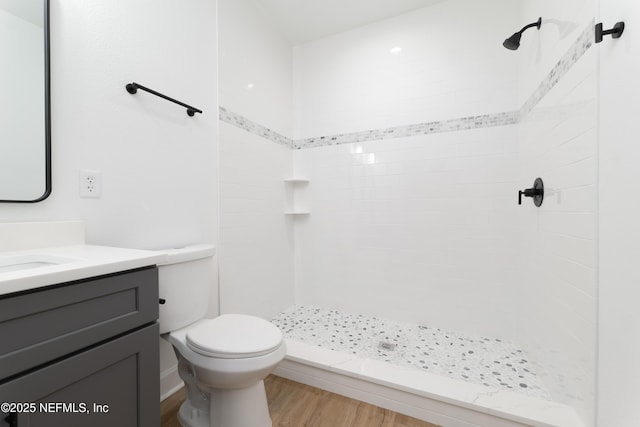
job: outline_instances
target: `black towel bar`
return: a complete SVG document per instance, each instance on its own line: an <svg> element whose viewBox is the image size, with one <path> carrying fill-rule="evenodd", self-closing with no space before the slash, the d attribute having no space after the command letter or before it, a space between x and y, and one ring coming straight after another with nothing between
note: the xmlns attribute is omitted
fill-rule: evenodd
<svg viewBox="0 0 640 427"><path fill-rule="evenodd" d="M187 114L190 116L194 116L195 113L203 113L202 110L196 108L189 105L176 100L153 90L143 86L137 83L133 82L126 85L126 89L129 94L135 94L139 88L140 89L147 92L167 100L187 108Z"/></svg>

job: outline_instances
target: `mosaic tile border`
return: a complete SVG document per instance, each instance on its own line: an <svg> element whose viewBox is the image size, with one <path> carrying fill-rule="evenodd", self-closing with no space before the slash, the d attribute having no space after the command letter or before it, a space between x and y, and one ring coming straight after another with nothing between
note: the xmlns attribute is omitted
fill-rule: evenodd
<svg viewBox="0 0 640 427"><path fill-rule="evenodd" d="M504 126L518 123L520 118L520 111L507 112L477 116L472 116L446 120L423 123L350 133L295 140L293 144L294 149L310 148L324 146L388 139L457 131L499 126Z"/></svg>
<svg viewBox="0 0 640 427"><path fill-rule="evenodd" d="M525 118L533 109L573 66L594 43L595 29L593 19L569 49L547 75L529 98L519 110L499 113L465 117L379 129L294 140L278 133L237 113L232 112L221 106L219 108L220 120L276 143L295 149L301 149L397 138L484 128L517 124Z"/></svg>
<svg viewBox="0 0 640 427"><path fill-rule="evenodd" d="M224 122L271 141L291 148L293 147L293 143L292 139L270 129L243 116L220 106L219 109L219 119Z"/></svg>
<svg viewBox="0 0 640 427"><path fill-rule="evenodd" d="M552 69L529 98L520 109L520 120L523 120L526 116L547 94L560 80L579 60L593 44L595 39L595 22L593 19L569 49Z"/></svg>

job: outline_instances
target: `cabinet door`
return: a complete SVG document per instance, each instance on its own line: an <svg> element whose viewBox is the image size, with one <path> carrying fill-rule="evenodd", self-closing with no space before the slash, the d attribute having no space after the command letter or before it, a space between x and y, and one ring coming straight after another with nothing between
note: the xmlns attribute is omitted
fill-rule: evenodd
<svg viewBox="0 0 640 427"><path fill-rule="evenodd" d="M77 427L157 427L159 423L159 394L158 325L154 324L57 362L4 383L0 384L0 402L10 402L34 404L27 413L18 413L14 425L21 427L49 427L54 426Z"/></svg>

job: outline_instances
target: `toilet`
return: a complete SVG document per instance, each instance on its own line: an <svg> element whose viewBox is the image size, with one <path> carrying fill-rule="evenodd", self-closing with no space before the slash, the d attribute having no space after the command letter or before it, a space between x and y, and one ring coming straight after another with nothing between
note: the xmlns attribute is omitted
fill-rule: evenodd
<svg viewBox="0 0 640 427"><path fill-rule="evenodd" d="M212 319L206 319L213 268L212 258L215 254L215 248L210 245L195 245L183 248L164 250L165 259L158 263L160 308L159 319L161 337L167 340L173 347L178 360L178 374L184 382L187 396L178 413L179 422L186 427L272 427L272 422L269 414L263 380L285 356L286 349L282 333L274 324L257 317L240 314L225 314Z"/></svg>

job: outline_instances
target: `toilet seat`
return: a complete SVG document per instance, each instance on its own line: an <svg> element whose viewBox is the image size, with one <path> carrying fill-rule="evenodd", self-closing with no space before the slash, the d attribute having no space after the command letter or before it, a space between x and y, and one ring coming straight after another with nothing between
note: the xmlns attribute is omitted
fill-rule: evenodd
<svg viewBox="0 0 640 427"><path fill-rule="evenodd" d="M196 353L209 357L229 359L241 359L262 356L273 352L282 344L283 338L281 331L273 324L257 317L237 314L226 314L213 319L208 319L200 322L186 333L186 345Z"/></svg>

